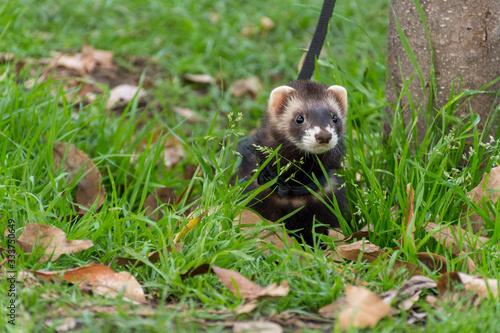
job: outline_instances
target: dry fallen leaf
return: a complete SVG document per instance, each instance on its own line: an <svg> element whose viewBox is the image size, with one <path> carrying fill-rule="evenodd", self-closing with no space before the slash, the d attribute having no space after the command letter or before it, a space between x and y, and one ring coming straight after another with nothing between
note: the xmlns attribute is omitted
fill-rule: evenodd
<svg viewBox="0 0 500 333"><path fill-rule="evenodd" d="M72 144L68 147L68 143L56 142L53 148L54 166L57 170L64 161L64 168L69 174L68 179L68 183L72 182L79 172L83 172L84 176L80 180L77 188L75 202L80 205L87 208L91 208L94 203L98 200L96 206L96 211L103 205L105 197L105 189L102 180L101 174L95 165L84 152L76 148L76 146ZM86 210L87 209L79 208L78 214L85 214Z"/></svg>
<svg viewBox="0 0 500 333"><path fill-rule="evenodd" d="M332 229L328 229L328 237L334 238L342 241L346 238L340 230Z"/></svg>
<svg viewBox="0 0 500 333"><path fill-rule="evenodd" d="M383 250L377 245L373 244L366 240L362 240L351 244L342 245L338 245L335 249L340 257L349 260L353 261L357 261L361 253L361 259L370 263L374 261L380 257L390 257L387 252ZM413 275L418 274L423 274L423 269L411 263L399 260L395 260L392 269L392 273L398 272L404 267L409 273Z"/></svg>
<svg viewBox="0 0 500 333"><path fill-rule="evenodd" d="M59 333L66 332L73 330L77 327L77 324L75 318L71 317L67 317L62 319L61 323L56 327L55 326L55 331ZM48 328L54 328L54 320L52 319L46 319L44 322L44 326Z"/></svg>
<svg viewBox="0 0 500 333"><path fill-rule="evenodd" d="M183 237L196 226L196 224L202 220L204 216L204 214L201 215L189 221L183 228L175 237L174 239L174 243L178 243Z"/></svg>
<svg viewBox="0 0 500 333"><path fill-rule="evenodd" d="M287 281L282 281L281 286L274 283L267 287L263 287L253 282L239 273L234 271L214 266L211 267L207 264L203 264L195 268L190 269L187 273L181 275L181 279L184 280L190 277L211 272L215 273L218 277L220 282L225 286L236 296L247 299L245 303L238 307L235 311L238 313L250 313L257 305L257 299L265 297L278 297L287 296L289 292L289 287Z"/></svg>
<svg viewBox="0 0 500 333"><path fill-rule="evenodd" d="M11 270L7 270L4 266L0 271L0 278L4 278L4 280L7 280L11 279L15 281L24 287L33 286L35 285L40 286L40 284L36 276L24 270L20 270L15 273L14 275Z"/></svg>
<svg viewBox="0 0 500 333"><path fill-rule="evenodd" d="M226 269L221 268L216 266L212 266L212 270L218 277L220 282L226 286L235 296L238 296L249 299L242 305L236 309L236 313L250 313L257 305L257 299L264 297L279 297L288 295L289 289L288 284L285 280L279 285L273 283L267 287L263 287L251 281L239 273Z"/></svg>
<svg viewBox="0 0 500 333"><path fill-rule="evenodd" d="M346 296L318 310L323 317L334 318L339 317L340 325L343 330L353 327L359 328L374 327L380 319L386 316L392 311L392 307L366 288L358 286L347 286L345 290Z"/></svg>
<svg viewBox="0 0 500 333"><path fill-rule="evenodd" d="M426 266L432 271L438 271L441 273L445 273L447 270L447 262L446 258L440 255L432 253L424 252L420 252L415 254L420 262L421 262Z"/></svg>
<svg viewBox="0 0 500 333"><path fill-rule="evenodd" d="M60 53L53 53L53 59L55 59L57 67L64 67L78 72L82 75L89 73L94 71L97 66L104 68L112 68L113 53L111 51L97 50L92 47L88 45L84 44L82 48L82 52L71 55L64 54Z"/></svg>
<svg viewBox="0 0 500 333"><path fill-rule="evenodd" d="M256 98L257 94L263 90L263 88L259 78L255 77L250 77L250 78L238 80L232 84L229 90L230 95L239 98L239 97L248 96L253 99Z"/></svg>
<svg viewBox="0 0 500 333"><path fill-rule="evenodd" d="M293 246L293 241L291 237L287 234L282 232L282 230L275 230L267 229L260 232L258 236L260 245L270 244L274 245L277 249L283 250L286 248L285 241L289 248L290 247ZM244 231L254 227L257 223L259 223L266 221L270 224L273 223L263 218L256 213L248 209L243 209L239 215L235 218L233 223L236 225L241 225L241 231ZM266 249L263 253L267 255L269 254L269 249Z"/></svg>
<svg viewBox="0 0 500 333"><path fill-rule="evenodd" d="M498 290L499 280L495 279L485 279L481 277L472 276L464 273L458 272L449 272L449 273L442 275L438 282L437 286L441 297L449 294L454 292L454 288L452 282L453 281L459 282L464 286L466 290L473 292L480 297L487 298L491 295L494 299L498 298Z"/></svg>
<svg viewBox="0 0 500 333"><path fill-rule="evenodd" d="M263 28L266 32L272 29L275 25L274 21L269 18L269 17L264 16L260 19L260 23Z"/></svg>
<svg viewBox="0 0 500 333"><path fill-rule="evenodd" d="M134 155L130 158L133 163L139 161L139 156L143 155L145 150L154 145L158 144L158 140L162 140L159 144L164 146L160 159L158 161L158 165L164 164L167 169L170 169L176 166L185 155L184 149L181 141L174 135L164 136L165 129L160 126L157 126L150 130L150 134L142 139L140 144L134 150Z"/></svg>
<svg viewBox="0 0 500 333"><path fill-rule="evenodd" d="M8 53L0 52L0 64L2 64L16 60L15 59L15 54L13 53Z"/></svg>
<svg viewBox="0 0 500 333"><path fill-rule="evenodd" d="M268 321L261 321L259 322L235 322L233 326L233 333L282 333L283 331L282 327L275 323Z"/></svg>
<svg viewBox="0 0 500 333"><path fill-rule="evenodd" d="M353 261L357 261L359 257L360 253L362 253L362 259L369 262L373 262L378 258L382 256L387 256L387 253L378 246L369 242L368 240L362 240L349 244L339 245L335 248L337 252L342 258Z"/></svg>
<svg viewBox="0 0 500 333"><path fill-rule="evenodd" d="M215 78L212 77L212 76L205 74L184 74L183 77L186 80L194 83L205 84L212 84L216 82Z"/></svg>
<svg viewBox="0 0 500 333"><path fill-rule="evenodd" d="M343 262L343 258L339 255L338 254L336 251L332 250L326 250L328 251L324 251L323 253L325 257L333 261L339 262Z"/></svg>
<svg viewBox="0 0 500 333"><path fill-rule="evenodd" d="M401 287L392 289L385 292L379 295L383 300L387 304L391 304L396 298L398 301L398 308L402 309L405 311L409 310L418 299L422 290L436 288L437 282L428 277L420 275L414 275L411 279L404 281Z"/></svg>
<svg viewBox="0 0 500 333"><path fill-rule="evenodd" d="M173 109L175 113L182 117L183 118L187 118L186 122L190 124L194 124L202 120L194 111L188 108L180 107L174 107Z"/></svg>
<svg viewBox="0 0 500 333"><path fill-rule="evenodd" d="M458 275L466 290L470 290L475 292L478 296L486 298L487 297L493 296L494 299L498 298L498 289L499 281L496 279L485 279L481 277L472 276L464 273L458 272Z"/></svg>
<svg viewBox="0 0 500 333"><path fill-rule="evenodd" d="M250 22L247 22L243 28L241 29L241 33L243 36L248 38L249 37L258 33L260 29Z"/></svg>
<svg viewBox="0 0 500 333"><path fill-rule="evenodd" d="M413 221L414 211L414 201L415 193L412 187L410 182L406 187L407 201L407 207L405 212L405 216L403 222L403 228L407 236L409 236L411 244L410 245L416 250L414 239L415 225L412 226L411 231L409 230L412 219ZM403 247L405 238L406 239L403 235L400 240Z"/></svg>
<svg viewBox="0 0 500 333"><path fill-rule="evenodd" d="M163 162L167 169L170 169L176 166L179 162L185 155L184 150L182 144L175 136L171 136L165 143L163 154Z"/></svg>
<svg viewBox="0 0 500 333"><path fill-rule="evenodd" d="M213 265L212 270L218 277L221 283L225 285L235 296L239 296L242 298L250 298L254 297L263 291L264 287L254 283L239 273L234 271L214 266Z"/></svg>
<svg viewBox="0 0 500 333"><path fill-rule="evenodd" d="M350 241L355 239L360 240L364 239L362 238L368 239L370 235L370 234L374 233L372 231L364 230L361 230L354 232L352 235L342 240L342 242L350 242Z"/></svg>
<svg viewBox="0 0 500 333"><path fill-rule="evenodd" d="M107 109L119 107L130 102L137 96L138 101L142 100L146 95L145 90L134 85L126 84L121 84L110 90L109 98L106 104Z"/></svg>
<svg viewBox="0 0 500 333"><path fill-rule="evenodd" d="M127 272L123 271L117 273L108 267L98 264L92 264L87 266L59 271L40 271L28 270L37 276L47 280L55 280L62 277L65 281L75 284L79 282L79 288L83 290L91 290L97 294L109 296L113 298L123 292L123 299L145 304L147 303L144 293L141 286L134 277Z"/></svg>
<svg viewBox="0 0 500 333"><path fill-rule="evenodd" d="M489 174L484 172L481 182L472 190L468 193L471 197L471 201L485 208L487 207L480 204L484 199L491 200L494 205L497 201L500 194L500 166L491 169ZM484 225L485 221L475 212L469 219L471 223L473 231L477 233L484 229ZM462 226L467 226L467 221L464 221ZM490 218L494 219L493 215L490 211Z"/></svg>
<svg viewBox="0 0 500 333"><path fill-rule="evenodd" d="M54 53L52 58L56 59L56 66L60 67L64 67L78 72L82 75L89 72L93 69L92 67L92 63L91 59L87 59L81 56L83 54L68 55L60 53Z"/></svg>
<svg viewBox="0 0 500 333"><path fill-rule="evenodd" d="M93 246L92 240L66 240L66 234L62 230L52 226L36 224L37 223L26 223L23 232L16 241L21 250L26 253L32 253L35 245L36 244L43 249L44 256L43 254L38 262L44 262L50 259L53 261L57 260L62 254L69 254L81 252Z"/></svg>
<svg viewBox="0 0 500 333"><path fill-rule="evenodd" d="M236 296L243 298L277 297L289 295L288 294L289 289L287 281L283 281L280 286L274 283L265 288L251 281L239 273L228 269L212 266L212 271L216 274L220 282L228 288Z"/></svg>
<svg viewBox="0 0 500 333"><path fill-rule="evenodd" d="M177 197L174 192L174 188L170 187L163 187L157 189L148 195L144 203L144 207L146 208L145 215L154 221L158 221L164 216L160 210L157 210L159 203L164 204L174 204Z"/></svg>
<svg viewBox="0 0 500 333"><path fill-rule="evenodd" d="M112 51L110 51L95 49L91 46L86 44L84 44L82 50L82 54L86 55L89 59L90 57L94 63L102 68L111 68L113 64L112 65L113 58L114 56Z"/></svg>

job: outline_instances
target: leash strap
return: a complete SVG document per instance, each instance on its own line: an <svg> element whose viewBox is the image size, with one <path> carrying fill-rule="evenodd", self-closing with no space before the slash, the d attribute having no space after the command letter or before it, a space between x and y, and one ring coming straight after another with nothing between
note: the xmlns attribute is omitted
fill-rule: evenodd
<svg viewBox="0 0 500 333"><path fill-rule="evenodd" d="M319 20L312 40L304 62L298 77L298 80L310 80L314 72L315 68L316 58L318 58L325 40L328 28L329 20L331 18L334 8L336 0L324 0Z"/></svg>

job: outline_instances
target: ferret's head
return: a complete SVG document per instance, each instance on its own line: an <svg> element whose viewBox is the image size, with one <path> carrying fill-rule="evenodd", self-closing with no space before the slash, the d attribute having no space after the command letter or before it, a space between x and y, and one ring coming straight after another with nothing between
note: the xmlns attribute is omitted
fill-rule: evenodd
<svg viewBox="0 0 500 333"><path fill-rule="evenodd" d="M269 100L267 112L267 120L273 131L277 131L285 139L305 153L322 154L336 147L344 133L347 116L347 92L345 88L336 85L328 87L322 84L310 81L295 81L286 86L280 86L272 91Z"/></svg>

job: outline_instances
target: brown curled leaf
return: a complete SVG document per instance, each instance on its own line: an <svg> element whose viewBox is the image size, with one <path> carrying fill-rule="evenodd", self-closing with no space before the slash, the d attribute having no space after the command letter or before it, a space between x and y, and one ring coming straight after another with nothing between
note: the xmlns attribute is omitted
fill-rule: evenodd
<svg viewBox="0 0 500 333"><path fill-rule="evenodd" d="M93 246L93 242L90 240L67 240L67 234L60 229L52 226L36 224L37 223L26 223L23 232L16 241L21 250L26 253L32 253L35 245L42 249L44 254L39 260L39 262L44 262L50 259L53 261L57 260L62 254L69 254L81 252L88 249Z"/></svg>
<svg viewBox="0 0 500 333"><path fill-rule="evenodd" d="M144 203L144 207L146 208L145 215L154 221L158 221L164 216L157 208L162 204L174 204L177 198L174 192L174 188L170 187L161 187L149 194Z"/></svg>
<svg viewBox="0 0 500 333"><path fill-rule="evenodd" d="M69 173L67 182L71 183L80 172L83 176L78 183L75 200L75 203L87 208L91 208L96 202L96 210L100 209L104 202L105 198L105 190L100 172L95 165L84 152L78 149L72 143L68 148L68 143L56 142L53 148L54 166L57 170L64 161L63 170ZM80 207L77 214L85 214L87 209Z"/></svg>
<svg viewBox="0 0 500 333"><path fill-rule="evenodd" d="M351 327L361 328L374 327L378 322L378 321L386 316L392 311L392 307L384 302L384 301L365 287L357 286L347 286L345 291L346 296L320 309L319 312L322 316L330 318L339 318L341 329L345 330Z"/></svg>
<svg viewBox="0 0 500 333"><path fill-rule="evenodd" d="M130 273L123 271L117 273L110 268L99 264L91 264L91 265L70 269L58 271L40 271L28 270L33 274L47 280L54 280L61 279L74 284L78 284L79 288L83 290L91 290L97 294L109 296L113 298L122 293L125 300L135 301L134 302L146 304L147 302L142 287Z"/></svg>

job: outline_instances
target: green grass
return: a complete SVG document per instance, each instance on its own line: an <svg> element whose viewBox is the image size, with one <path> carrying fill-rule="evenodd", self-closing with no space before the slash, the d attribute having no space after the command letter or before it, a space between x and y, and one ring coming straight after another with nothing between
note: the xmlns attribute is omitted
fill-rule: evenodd
<svg viewBox="0 0 500 333"><path fill-rule="evenodd" d="M7 325L2 311L0 327L12 332L54 331L58 321L67 316L76 317L81 332L142 331L232 331L222 323L228 320L254 320L285 311L315 317L318 309L343 295L344 286L355 279L369 282L374 290L388 290L406 279L402 271L389 278L390 264L386 258L372 264L350 263L345 270L324 258L320 249L310 250L305 260L298 260L293 251L273 249L268 258L255 248L258 230L242 232L231 223L244 206L240 188L227 186L235 162L231 150L238 132L247 133L259 123L270 90L297 77L296 66L314 31L321 3L282 1L277 2L191 1L47 1L13 0L0 4L0 49L14 53L17 59L50 56L51 51L76 52L84 40L96 48L112 50L121 66L130 66L131 57L149 57L159 69L147 100L159 102L159 108L150 107L152 119L134 102L123 113L107 116L102 98L87 106L61 103L63 93L57 82L49 81L26 91L24 81L30 77L30 68L23 68L17 76L11 63L0 64L0 212L4 223L9 217L15 220L18 237L25 222L48 224L63 229L71 239L91 239L95 246L79 254L64 255L55 262L37 263L37 258L20 254L16 269L61 270L97 262L107 265L117 256L129 256L130 251L143 254L172 245L179 226L188 222L183 213L190 206L185 200L155 223L144 217L144 199L158 186L174 186L178 195L190 183L201 210L217 207L185 237L183 251L163 257L159 264L128 269L159 304L154 316L133 315L135 307L122 300L83 293L77 287L62 283L47 283L22 286L18 291L18 328ZM400 221L407 205L406 184L411 183L415 191L416 250L408 245L399 251L399 258L416 263L415 252L431 251L450 257L448 270L465 270L463 264L425 234L423 224L428 221L460 223L467 207L478 210L465 195L481 180L483 170L499 164L500 142L492 143L475 129L476 116L461 120L452 117L453 111L472 94L456 91L457 98L442 109L420 148L411 155L412 132L403 127L401 117L395 117L391 134L383 143L381 126L384 116L385 62L388 2L379 0L367 5L362 1L338 1L332 27L316 78L324 83L345 85L349 94L348 151L342 175L346 180L355 227L370 224L376 229L372 242L392 249L403 232ZM75 224L62 217L71 214L76 183L66 184L62 173L53 169L52 145L60 141L73 143L91 157L103 176L107 197L101 211L88 213ZM407 327L404 315L382 320L373 331L493 331L499 324L497 302L487 300L476 310L447 304L442 310L428 309L427 324ZM180 275L203 263L233 269L263 285L288 280L291 293L286 297L263 301L251 315L236 315L230 312L243 302L219 283L215 275L201 275L181 281ZM478 274L500 279L499 225L487 217L487 225L492 242L482 249ZM175 134L185 143L186 157L172 170L158 163L162 143ZM255 99L231 97L226 90L235 80L252 76L260 77L265 88ZM204 73L223 78L224 93L214 85L203 90L180 79L184 73ZM261 30L247 38L239 32L250 22L257 27L263 15L272 19L276 26L267 33ZM191 126L171 111L176 106L192 108L203 121ZM181 179L186 164L202 166L204 174L193 179ZM120 309L115 314L95 314L85 308L110 305ZM136 153L142 141L150 142L160 127L161 139ZM244 117L230 130L229 113L234 120L240 111ZM399 204L398 218L392 218L390 208ZM8 284L2 280L0 293L5 296ZM54 327L43 326L45 319L54 319ZM202 320L217 322L215 326L206 326ZM66 315L54 312L60 308L70 312ZM325 330L340 330L327 323ZM495 208L498 222L500 202ZM474 142L469 151L466 142ZM175 311L165 305L175 305Z"/></svg>

